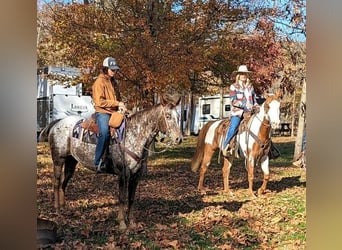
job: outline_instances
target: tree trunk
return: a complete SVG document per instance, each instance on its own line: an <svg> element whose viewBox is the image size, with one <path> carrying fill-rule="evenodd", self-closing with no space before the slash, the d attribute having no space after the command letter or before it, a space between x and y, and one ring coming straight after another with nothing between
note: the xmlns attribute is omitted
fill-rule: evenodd
<svg viewBox="0 0 342 250"><path fill-rule="evenodd" d="M188 136L191 134L191 129L192 113L193 108L192 110L193 103L192 98L192 93L190 90L190 93L186 96L188 96L187 105L188 108L187 109L186 116L187 114L186 121L185 135Z"/></svg>
<svg viewBox="0 0 342 250"><path fill-rule="evenodd" d="M223 86L221 86L220 91L220 107L219 118L222 119L223 117L224 105L223 100L224 90Z"/></svg>
<svg viewBox="0 0 342 250"><path fill-rule="evenodd" d="M296 106L296 94L297 92L295 88L293 95L292 106L291 126L291 136L295 135L294 134L295 126L295 121L296 117L295 112L296 114L295 110Z"/></svg>
<svg viewBox="0 0 342 250"><path fill-rule="evenodd" d="M184 123L184 109L185 103L184 105L185 99L184 95L182 95L181 100L181 109L180 124L180 128L182 132L183 135L184 133L183 125Z"/></svg>
<svg viewBox="0 0 342 250"><path fill-rule="evenodd" d="M294 158L292 159L296 160L301 152L302 151L303 141L303 137L305 125L305 114L303 114L302 107L303 103L305 106L306 102L306 81L304 78L303 88L302 86L301 101L299 107L299 117L297 133L294 152Z"/></svg>

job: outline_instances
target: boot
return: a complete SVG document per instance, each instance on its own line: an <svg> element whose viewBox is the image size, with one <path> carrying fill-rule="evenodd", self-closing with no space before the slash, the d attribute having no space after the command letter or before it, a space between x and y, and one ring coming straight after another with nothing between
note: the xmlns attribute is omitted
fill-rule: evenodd
<svg viewBox="0 0 342 250"><path fill-rule="evenodd" d="M231 139L229 143L227 145L222 151L223 156L227 157L229 155L233 155L234 150L235 152L236 142L236 135L234 135Z"/></svg>

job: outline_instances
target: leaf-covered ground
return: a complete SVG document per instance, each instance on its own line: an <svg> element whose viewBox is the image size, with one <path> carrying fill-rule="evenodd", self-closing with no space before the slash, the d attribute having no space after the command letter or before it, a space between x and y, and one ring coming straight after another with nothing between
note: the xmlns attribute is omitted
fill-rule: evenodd
<svg viewBox="0 0 342 250"><path fill-rule="evenodd" d="M198 174L190 171L190 162L195 149L197 137L186 137L183 144L151 157L148 163L148 171L140 182L137 190L135 210L137 226L134 230L129 230L123 233L119 231L116 219L118 208L118 176L98 175L79 165L67 188L66 197L67 206L58 217L53 207L52 164L47 143L37 143L37 208L39 217L57 222L59 242L51 246L52 249L297 249L305 249L306 235L306 170L291 166L295 138L287 137L277 137L273 140L282 153L281 157L270 162L271 177L267 187L269 191L263 196L256 199L250 199L247 194L247 173L241 160L235 161L230 176L230 185L236 197L228 197L220 192L223 186L221 168L216 155L213 159L205 178L205 185L210 190L205 196L197 192ZM255 174L254 191L261 185L262 172L258 167Z"/></svg>

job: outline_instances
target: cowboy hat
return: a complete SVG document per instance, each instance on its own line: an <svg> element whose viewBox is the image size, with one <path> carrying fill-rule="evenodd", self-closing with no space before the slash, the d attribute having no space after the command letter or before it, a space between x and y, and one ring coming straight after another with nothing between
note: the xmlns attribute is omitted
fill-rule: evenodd
<svg viewBox="0 0 342 250"><path fill-rule="evenodd" d="M246 65L240 65L238 68L238 70L233 72L234 73L252 73L252 71L249 71Z"/></svg>

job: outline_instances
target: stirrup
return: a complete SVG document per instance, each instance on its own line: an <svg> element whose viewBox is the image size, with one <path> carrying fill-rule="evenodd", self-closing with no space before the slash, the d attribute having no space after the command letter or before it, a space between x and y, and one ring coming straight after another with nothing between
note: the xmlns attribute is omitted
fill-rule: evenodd
<svg viewBox="0 0 342 250"><path fill-rule="evenodd" d="M230 145L230 143L228 143L228 145L224 148L223 148L222 152L223 156L227 157L230 153L231 156L233 152L233 149L229 147Z"/></svg>
<svg viewBox="0 0 342 250"><path fill-rule="evenodd" d="M104 173L108 172L105 170L107 169L106 167L105 160L104 162L101 158L99 163L96 167L96 173Z"/></svg>

